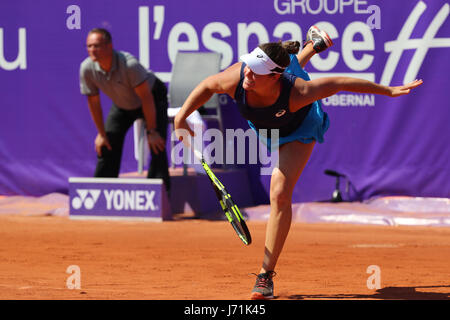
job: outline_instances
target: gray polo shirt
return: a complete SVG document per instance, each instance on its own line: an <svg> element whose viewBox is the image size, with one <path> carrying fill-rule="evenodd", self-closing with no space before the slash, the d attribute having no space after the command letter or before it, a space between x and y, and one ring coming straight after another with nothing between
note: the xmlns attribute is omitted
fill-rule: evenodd
<svg viewBox="0 0 450 320"><path fill-rule="evenodd" d="M82 95L98 95L100 90L104 92L113 102L117 107L128 110L133 110L139 108L142 104L139 96L135 93L134 89L144 81L148 80L151 89L155 81L155 75L143 67L134 56L126 52L114 50L112 66L110 72L105 72L98 63L93 61L88 57L80 64L80 90Z"/></svg>

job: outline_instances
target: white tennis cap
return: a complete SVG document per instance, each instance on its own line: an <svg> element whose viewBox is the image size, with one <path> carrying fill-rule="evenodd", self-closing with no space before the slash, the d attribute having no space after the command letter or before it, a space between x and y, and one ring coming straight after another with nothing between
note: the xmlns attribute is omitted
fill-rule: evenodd
<svg viewBox="0 0 450 320"><path fill-rule="evenodd" d="M271 60L267 54L260 48L256 47L252 52L241 56L240 59L241 60L248 65L251 70L256 74L260 75L264 75L274 73L283 73L285 69L277 64Z"/></svg>

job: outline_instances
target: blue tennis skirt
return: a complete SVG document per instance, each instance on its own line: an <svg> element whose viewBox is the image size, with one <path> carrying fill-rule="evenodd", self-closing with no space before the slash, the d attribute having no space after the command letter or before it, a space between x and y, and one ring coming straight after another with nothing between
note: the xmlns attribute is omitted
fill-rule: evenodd
<svg viewBox="0 0 450 320"><path fill-rule="evenodd" d="M328 130L330 123L328 114L322 110L322 102L319 100L312 103L312 107L299 127L293 132L287 136L278 138L278 143L272 139L260 135L258 131L252 123L248 121L249 125L256 133L261 142L265 144L270 151L272 151L278 148L282 145L294 141L299 141L306 144L315 141L323 144L325 132ZM307 72L300 67L296 56L292 54L291 57L291 63L285 71L295 75L307 81L311 81Z"/></svg>

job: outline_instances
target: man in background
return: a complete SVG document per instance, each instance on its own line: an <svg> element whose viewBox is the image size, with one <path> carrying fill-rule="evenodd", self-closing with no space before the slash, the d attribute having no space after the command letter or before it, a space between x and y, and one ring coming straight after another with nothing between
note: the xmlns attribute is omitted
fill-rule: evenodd
<svg viewBox="0 0 450 320"><path fill-rule="evenodd" d="M167 114L167 89L164 83L139 63L137 59L127 52L114 50L111 35L106 29L95 28L88 33L86 45L89 56L80 64L80 86L81 94L86 95L89 108L91 115L98 132L95 142L95 148L98 158L94 177L118 177L120 168L124 140L127 132L137 118L144 118L148 143L151 153L151 158L147 178L162 178L168 192L170 188L170 180L167 155L165 148L166 143L168 119ZM101 89L113 102L105 123L104 123L99 93Z"/></svg>

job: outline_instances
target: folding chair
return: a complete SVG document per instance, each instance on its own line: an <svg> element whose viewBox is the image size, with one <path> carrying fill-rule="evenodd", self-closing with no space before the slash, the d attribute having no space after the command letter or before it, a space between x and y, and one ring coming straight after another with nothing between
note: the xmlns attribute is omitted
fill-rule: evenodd
<svg viewBox="0 0 450 320"><path fill-rule="evenodd" d="M221 55L216 52L178 52L172 69L172 74L169 89L169 108L180 108L194 88L203 80L209 76L220 72L220 67ZM202 119L207 120L213 120L218 122L219 129L223 134L223 129L222 116L220 107L219 96L215 93L203 106L208 113L201 115ZM173 131L173 121L175 116L169 111L169 117L170 135ZM184 163L184 175L188 172ZM171 139L171 148L174 149L174 143ZM172 167L176 166L172 162Z"/></svg>
<svg viewBox="0 0 450 320"><path fill-rule="evenodd" d="M170 81L168 94L169 106L168 112L170 133L167 138L171 139L171 151L175 145L171 138L174 127L173 121L176 114L194 88L203 80L209 76L220 72L220 67L221 55L216 52L178 52L175 59L172 69L171 81ZM144 121L136 121L134 126L135 146L135 157L138 162L138 172L142 174L144 163L148 160L149 153L146 140ZM218 122L219 130L223 133L223 129L222 116L220 107L219 96L215 93L203 106L209 114L200 115L203 120L212 120ZM197 114L193 114L191 118L191 123L188 118L188 123L192 124L198 121L198 110ZM185 176L187 173L187 167L184 163L183 168ZM172 169L176 166L172 161Z"/></svg>

